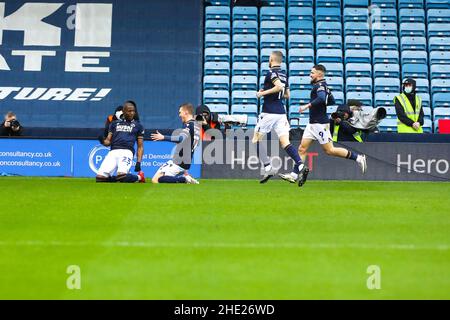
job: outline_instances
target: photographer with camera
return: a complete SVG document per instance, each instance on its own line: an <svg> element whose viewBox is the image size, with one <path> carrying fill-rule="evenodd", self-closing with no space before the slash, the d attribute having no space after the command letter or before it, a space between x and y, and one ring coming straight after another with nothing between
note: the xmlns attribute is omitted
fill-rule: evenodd
<svg viewBox="0 0 450 320"><path fill-rule="evenodd" d="M218 114L210 111L210 109L205 105L201 105L196 108L196 118L195 116L196 121L201 121L202 126L201 130L200 135L201 140L207 141L211 141L211 137L206 134L207 130L212 129L216 129L220 130L220 124Z"/></svg>
<svg viewBox="0 0 450 320"><path fill-rule="evenodd" d="M5 115L4 120L0 126L0 136L20 136L22 133L22 127L17 119L16 114L10 111Z"/></svg>
<svg viewBox="0 0 450 320"><path fill-rule="evenodd" d="M355 128L348 122L348 119L352 118L353 114L348 105L340 105L335 112L331 114L330 125L330 131L332 134L332 138L334 142L347 141L359 142L363 142L361 135L362 131Z"/></svg>

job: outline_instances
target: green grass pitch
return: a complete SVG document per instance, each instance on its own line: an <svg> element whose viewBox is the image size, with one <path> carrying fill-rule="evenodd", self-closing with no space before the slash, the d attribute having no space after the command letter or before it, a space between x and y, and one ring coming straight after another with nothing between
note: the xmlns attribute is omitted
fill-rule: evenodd
<svg viewBox="0 0 450 320"><path fill-rule="evenodd" d="M0 299L53 299L432 299L450 299L450 183L357 182L339 181L310 181L302 188L277 180L261 185L253 180L202 180L199 185L97 184L91 179L5 177L0 179L0 187L3 198L0 214ZM66 285L69 265L78 265L81 271L81 290L69 290ZM379 266L381 289L369 290L367 286L367 268L372 265Z"/></svg>

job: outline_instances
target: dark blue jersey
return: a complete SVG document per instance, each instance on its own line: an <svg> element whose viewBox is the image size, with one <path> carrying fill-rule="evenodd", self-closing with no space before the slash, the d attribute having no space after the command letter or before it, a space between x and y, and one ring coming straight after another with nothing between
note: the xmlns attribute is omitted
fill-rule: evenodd
<svg viewBox="0 0 450 320"><path fill-rule="evenodd" d="M179 165L182 169L188 170L192 162L194 152L200 140L200 125L197 125L195 120L193 119L186 122L178 135L173 135L169 137L164 136L166 141L167 140L177 143L173 160L175 164ZM188 150L190 154L185 156L184 152Z"/></svg>
<svg viewBox="0 0 450 320"><path fill-rule="evenodd" d="M309 121L311 124L316 123L325 124L330 123L327 114L327 105L331 105L335 104L334 98L329 89L325 80L320 80L313 84L313 88L310 96L311 102L311 106L309 112Z"/></svg>
<svg viewBox="0 0 450 320"><path fill-rule="evenodd" d="M114 121L110 124L109 130L112 134L111 143L111 150L120 149L125 149L135 152L134 147L138 137L144 137L144 128L138 120L127 121L123 119L118 120Z"/></svg>
<svg viewBox="0 0 450 320"><path fill-rule="evenodd" d="M288 79L286 73L278 67L275 67L270 69L266 75L264 82L263 90L269 90L275 87L274 82L279 79L286 88L278 93L264 96L264 101L262 109L262 112L266 113L277 114L285 114L286 110L283 103L284 95L285 90L289 88Z"/></svg>

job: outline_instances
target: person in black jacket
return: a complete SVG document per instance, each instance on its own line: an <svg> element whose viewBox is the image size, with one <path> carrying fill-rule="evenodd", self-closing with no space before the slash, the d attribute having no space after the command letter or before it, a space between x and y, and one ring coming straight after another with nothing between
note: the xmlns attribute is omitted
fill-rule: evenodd
<svg viewBox="0 0 450 320"><path fill-rule="evenodd" d="M351 126L347 120L351 118L353 114L348 105L340 105L335 112L331 114L330 125L330 131L332 134L333 140L334 142L347 141L358 142L362 142L361 131Z"/></svg>
<svg viewBox="0 0 450 320"><path fill-rule="evenodd" d="M22 134L22 129L23 129L21 125L18 121L15 113L9 111L5 116L3 121L0 126L0 136L21 136Z"/></svg>
<svg viewBox="0 0 450 320"><path fill-rule="evenodd" d="M402 89L402 93L394 98L396 112L398 120L398 133L419 133L423 132L422 127L424 123L424 115L421 98L416 94L416 81L411 78L407 78L403 83ZM412 106L412 110L408 116L405 110L408 110L408 103ZM406 102L405 97L407 100Z"/></svg>

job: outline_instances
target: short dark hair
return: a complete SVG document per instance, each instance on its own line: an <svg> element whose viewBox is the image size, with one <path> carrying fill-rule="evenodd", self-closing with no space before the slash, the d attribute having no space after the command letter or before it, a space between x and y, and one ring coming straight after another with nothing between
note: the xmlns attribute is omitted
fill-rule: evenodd
<svg viewBox="0 0 450 320"><path fill-rule="evenodd" d="M281 51L275 50L276 51L272 51L272 53L276 58L279 63L282 63L283 61L283 53Z"/></svg>
<svg viewBox="0 0 450 320"><path fill-rule="evenodd" d="M326 73L326 69L324 65L320 64L318 64L313 67L313 68L324 73Z"/></svg>
<svg viewBox="0 0 450 320"><path fill-rule="evenodd" d="M194 106L190 103L184 103L180 105L180 109L181 108L189 113L189 114L194 115Z"/></svg>

